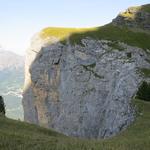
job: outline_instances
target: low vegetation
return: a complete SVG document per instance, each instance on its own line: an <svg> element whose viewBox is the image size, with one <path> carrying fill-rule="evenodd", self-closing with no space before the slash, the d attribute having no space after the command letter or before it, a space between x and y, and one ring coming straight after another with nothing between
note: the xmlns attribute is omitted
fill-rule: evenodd
<svg viewBox="0 0 150 150"><path fill-rule="evenodd" d="M83 33L87 31L93 31L96 29L94 28L65 28L57 27L59 28L55 27L50 27L43 29L40 34L40 35L43 39L51 37L54 37L62 41L65 40L70 36L75 33Z"/></svg>
<svg viewBox="0 0 150 150"><path fill-rule="evenodd" d="M138 111L138 116L136 120L129 128L118 135L112 138L105 140L92 140L80 139L68 137L50 130L39 127L38 126L25 123L8 119L4 117L0 117L0 149L5 150L149 150L150 144L150 103L139 100L136 100L135 103L137 105Z"/></svg>
<svg viewBox="0 0 150 150"><path fill-rule="evenodd" d="M62 43L66 43L67 39L69 38L71 44L81 44L81 40L84 38L90 37L91 38L100 40L101 39L113 41L118 41L126 43L132 46L136 46L145 49L150 49L150 44L149 40L150 38L150 34L139 32L132 31L126 27L119 27L115 26L112 24L108 24L106 25L101 27L91 28L80 29L72 28L47 28L41 31L41 36L42 38L55 37L61 40Z"/></svg>
<svg viewBox="0 0 150 150"><path fill-rule="evenodd" d="M146 68L141 68L140 71L144 76L145 77L150 77L150 69Z"/></svg>
<svg viewBox="0 0 150 150"><path fill-rule="evenodd" d="M139 27L140 28L134 29L130 28L130 29L126 26L117 26L112 24L114 23L110 23L101 27L87 28L59 28L49 27L44 29L40 32L40 36L44 39L52 37L58 38L63 44L67 42L69 38L69 40L71 44L82 44L81 40L84 38L90 37L89 38L101 40L101 39L108 40L116 42L118 41L123 42L129 44L127 45L136 46L145 49L149 49L150 51L150 43L149 41L150 37L150 33L147 29L146 31ZM134 8L135 11L141 11L145 12L150 13L150 4L145 5L136 7L129 8L131 9ZM132 16L135 14L128 11L121 14L119 15L125 16L125 17L134 19L135 16ZM115 44L111 46L114 46L118 48L118 44L113 43Z"/></svg>
<svg viewBox="0 0 150 150"><path fill-rule="evenodd" d="M138 92L137 93L137 98L147 101L150 101L150 83L148 83L145 81L144 81L139 88Z"/></svg>
<svg viewBox="0 0 150 150"><path fill-rule="evenodd" d="M141 8L141 10L145 12L150 13L150 4L146 4L148 5L143 5Z"/></svg>
<svg viewBox="0 0 150 150"><path fill-rule="evenodd" d="M5 106L4 101L2 96L0 96L0 115L5 115Z"/></svg>

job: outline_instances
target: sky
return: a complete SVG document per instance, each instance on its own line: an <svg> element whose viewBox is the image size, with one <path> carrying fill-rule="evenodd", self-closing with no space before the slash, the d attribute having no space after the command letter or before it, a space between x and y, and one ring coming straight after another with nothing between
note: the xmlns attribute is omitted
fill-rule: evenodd
<svg viewBox="0 0 150 150"><path fill-rule="evenodd" d="M0 46L7 50L12 51L20 55L24 55L26 50L30 44L30 40L34 34L38 32L42 29L46 27L91 27L100 26L108 23L112 21L112 19L116 17L118 13L124 10L130 6L134 6L139 5L150 3L150 0L122 0L118 1L112 0L0 0Z"/></svg>

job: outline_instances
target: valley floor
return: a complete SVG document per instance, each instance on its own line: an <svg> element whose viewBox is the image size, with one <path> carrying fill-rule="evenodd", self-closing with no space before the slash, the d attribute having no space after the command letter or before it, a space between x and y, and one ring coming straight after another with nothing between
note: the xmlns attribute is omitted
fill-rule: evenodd
<svg viewBox="0 0 150 150"><path fill-rule="evenodd" d="M149 150L150 148L150 103L139 100L134 101L138 107L138 116L135 122L125 131L124 131L115 137L105 140L89 140L73 138L67 137L61 134L55 132L51 130L46 129L33 125L27 123L19 122L21 121L16 121L2 117L0 117L0 150Z"/></svg>

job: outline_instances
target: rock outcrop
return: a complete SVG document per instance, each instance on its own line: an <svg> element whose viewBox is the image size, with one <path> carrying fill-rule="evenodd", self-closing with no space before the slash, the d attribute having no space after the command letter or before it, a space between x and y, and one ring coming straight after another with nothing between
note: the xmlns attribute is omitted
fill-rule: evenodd
<svg viewBox="0 0 150 150"><path fill-rule="evenodd" d="M125 11L120 13L113 21L114 24L117 25L122 26L126 26L132 28L138 28L146 30L150 30L150 12L148 8L150 7L150 4L147 5L146 5L135 7L131 7L129 8Z"/></svg>
<svg viewBox="0 0 150 150"><path fill-rule="evenodd" d="M122 42L115 42L107 40L94 39L89 37L82 39L80 44L71 44L68 37L65 43L53 36L46 39L43 39L40 35L36 35L32 42L30 49L27 51L26 66L26 74L23 98L24 113L25 121L31 122L48 128L52 128L59 132L63 133L70 136L93 138L106 138L114 135L123 130L134 121L135 115L135 109L132 100L136 93L141 82L145 77L140 73L140 68L150 68L150 55L149 50L144 50L137 47L130 46Z"/></svg>

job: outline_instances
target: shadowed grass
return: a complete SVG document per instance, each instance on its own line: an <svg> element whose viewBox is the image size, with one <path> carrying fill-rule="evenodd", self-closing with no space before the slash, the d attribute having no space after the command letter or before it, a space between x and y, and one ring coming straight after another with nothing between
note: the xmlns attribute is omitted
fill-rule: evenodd
<svg viewBox="0 0 150 150"><path fill-rule="evenodd" d="M118 27L111 24L109 24L102 27L98 27L97 30L91 32L91 31L79 34L75 34L71 36L70 35L70 40L72 44L77 43L79 44L83 38L90 37L94 39L102 39L114 41L120 41L128 44L134 46L140 47L144 49L150 49L150 44L149 39L150 41L150 35L145 33L136 32L132 32L132 31L124 27Z"/></svg>
<svg viewBox="0 0 150 150"><path fill-rule="evenodd" d="M139 47L145 49L150 49L150 41L149 43L150 38L150 34L139 32L132 31L130 30L126 27L118 27L111 24L107 24L107 25L101 27L91 28L80 29L72 28L47 28L41 31L41 34L40 34L42 38L55 37L59 39L62 43L66 43L67 40L69 39L69 40L72 45L77 44L82 44L81 40L86 38L90 38L100 40L104 39L102 40L118 41L126 43L129 45Z"/></svg>
<svg viewBox="0 0 150 150"><path fill-rule="evenodd" d="M140 69L140 70L143 74L145 77L150 77L150 69L144 68Z"/></svg>
<svg viewBox="0 0 150 150"><path fill-rule="evenodd" d="M146 4L148 5L144 5L141 7L141 11L143 11L149 13L150 13L150 4Z"/></svg>

